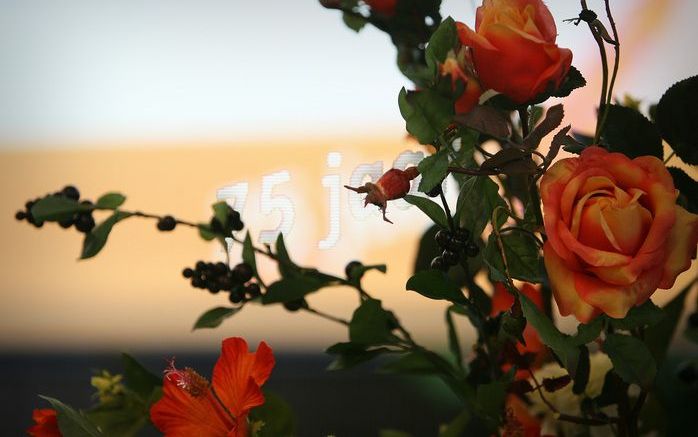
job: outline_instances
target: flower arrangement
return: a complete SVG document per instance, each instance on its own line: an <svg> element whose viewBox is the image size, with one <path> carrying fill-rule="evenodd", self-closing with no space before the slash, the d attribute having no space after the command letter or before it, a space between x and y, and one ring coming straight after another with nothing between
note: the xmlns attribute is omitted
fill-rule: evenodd
<svg viewBox="0 0 698 437"><path fill-rule="evenodd" d="M243 262L235 266L201 261L182 271L193 287L229 295L230 306L212 308L197 319L195 329L214 328L250 305L282 305L289 311L307 312L348 327L349 340L331 345L326 351L335 357L332 369L347 369L380 356L391 357L385 367L393 372L430 374L441 378L462 404L462 413L440 426L439 436L476 435L530 436L591 434L628 436L668 432L648 411L662 409L664 394L656 382L657 371L673 364L665 358L695 278L661 309L651 299L657 290L672 288L680 274L689 269L698 244L697 182L679 168L668 166L672 159L696 166L698 76L673 84L648 114L612 100L622 46L608 0L602 19L582 0L579 16L566 22L587 26L601 56L602 82L595 133L584 135L563 124L563 105L538 106L552 98L564 98L587 83L575 66L572 51L556 44L558 24L542 0L482 0L473 26L439 15L440 0L320 0L324 7L341 11L345 24L357 31L369 24L387 33L397 48L399 70L414 83L414 90L401 89L397 102L410 136L433 152L414 167L390 170L377 180L349 189L365 195L366 207L378 206L386 222L391 200L404 199L418 208L435 223L422 240L415 271L404 287L423 298L447 301L446 320L450 352L442 355L417 342L400 320L362 285L363 276L372 271L385 272L386 266L349 262L342 276L299 265L292 260L281 233L274 246L255 246L238 212L224 202L213 204L213 217L202 223L124 209L124 195L110 192L93 201L83 199L74 186L29 202L15 217L39 227L50 221L85 234L81 258L93 258L104 248L113 227L132 217L156 220L158 231L169 232L182 227L194 228L203 239L240 247ZM243 338L227 338L210 380L190 368L177 369L173 360L159 377L124 354L124 376L104 373L93 378L97 402L91 409L79 410L46 396L51 409L36 409L30 436L134 435L149 422L167 436L295 436L287 404L261 388L275 366L271 348L262 342L252 354ZM304 297L334 286L352 287L361 301L349 321L310 306ZM462 346L455 318L467 318L478 334L469 354ZM280 277L271 283L258 272L256 257L266 257L277 263ZM563 316L572 315L580 322L574 335L561 332L554 321L554 304ZM456 205L449 205L441 187L447 177L453 177L460 187ZM693 341L698 340L698 317L693 313L684 334ZM421 196L409 195L412 184L417 184ZM98 224L93 214L110 214ZM409 435L386 430L381 436ZM663 144L673 150L665 159Z"/></svg>

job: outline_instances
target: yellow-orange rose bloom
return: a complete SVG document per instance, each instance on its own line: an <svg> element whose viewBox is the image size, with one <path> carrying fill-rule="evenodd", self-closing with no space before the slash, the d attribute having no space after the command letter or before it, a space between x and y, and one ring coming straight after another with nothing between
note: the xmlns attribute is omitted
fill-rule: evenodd
<svg viewBox="0 0 698 437"><path fill-rule="evenodd" d="M644 302L659 288L667 289L672 287L677 276L690 267L691 259L695 258L698 241L698 215L692 214L676 205L676 193L672 178L661 160L648 156L631 159L620 153L610 153L599 147L588 147L576 158L562 159L552 166L542 178L540 188L544 211L544 223L548 239L544 246L544 259L554 296L562 315L573 314L583 323L601 313L617 318L623 318L629 309Z"/></svg>
<svg viewBox="0 0 698 437"><path fill-rule="evenodd" d="M481 7L477 8L475 30L462 23L457 23L460 40L463 44L472 48L475 70L484 89L492 89L505 95L518 104L528 102L549 88L557 89L570 68L573 53L568 49L559 48L555 43L557 34L555 22L549 10L541 0L484 0Z"/></svg>

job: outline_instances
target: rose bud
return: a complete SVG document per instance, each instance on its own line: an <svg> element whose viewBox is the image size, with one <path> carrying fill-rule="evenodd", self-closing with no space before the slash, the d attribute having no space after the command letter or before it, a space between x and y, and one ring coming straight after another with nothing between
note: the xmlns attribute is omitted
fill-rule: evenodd
<svg viewBox="0 0 698 437"><path fill-rule="evenodd" d="M483 0L482 6L477 8L475 30L462 23L457 23L459 38L463 44L472 48L474 66L483 89L492 89L503 94L517 104L522 104L530 101L540 94L552 89L557 89L569 70L573 53L567 49L559 48L556 44L557 31L554 19L542 0Z"/></svg>
<svg viewBox="0 0 698 437"><path fill-rule="evenodd" d="M463 114L469 112L478 102L483 91L475 73L469 47L462 46L457 55L452 51L448 54L443 64L439 66L441 76L450 76L452 89L455 93L458 87L460 80L466 85L455 103L455 114Z"/></svg>
<svg viewBox="0 0 698 437"><path fill-rule="evenodd" d="M368 4L371 10L383 15L387 16L391 16L395 14L396 6L398 0L365 0L366 4Z"/></svg>
<svg viewBox="0 0 698 437"><path fill-rule="evenodd" d="M380 177L376 183L367 182L364 186L358 187L352 187L345 185L345 188L349 189L358 193L368 193L363 203L367 205L370 203L379 207L383 214L383 219L388 222L392 223L386 216L387 201L402 198L410 191L410 181L419 175L418 167L410 167L405 170L395 169L390 169Z"/></svg>

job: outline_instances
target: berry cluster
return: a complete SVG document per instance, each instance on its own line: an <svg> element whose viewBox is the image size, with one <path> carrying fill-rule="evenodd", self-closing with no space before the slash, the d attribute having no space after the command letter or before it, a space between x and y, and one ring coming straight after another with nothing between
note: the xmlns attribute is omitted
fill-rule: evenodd
<svg viewBox="0 0 698 437"><path fill-rule="evenodd" d="M79 231L83 233L89 233L95 226L95 221L92 215L92 211L84 211L76 213L70 217L62 220L58 222L61 227L66 229L74 226ZM32 215L31 210L35 203L43 198L38 198L34 200L28 201L25 205L25 210L20 210L15 214L15 218L20 221L24 220L38 228L43 226L43 221L37 219ZM60 191L54 193L48 196L54 196L61 197L76 201L80 200L80 193L76 187L70 185L65 187ZM84 200L80 203L87 205L92 205L92 201Z"/></svg>
<svg viewBox="0 0 698 437"><path fill-rule="evenodd" d="M234 231L239 231L244 228L244 224L241 219L240 213L232 208L228 206L226 219L225 224L220 221L217 217L213 217L210 222L210 226L212 231L217 234L230 235Z"/></svg>
<svg viewBox="0 0 698 437"><path fill-rule="evenodd" d="M452 266L457 265L462 254L468 257L472 257L477 256L479 249L477 245L470 239L470 232L465 229L457 229L453 231L442 229L436 233L435 238L436 242L443 250L442 254L432 259L431 264L431 268L446 271Z"/></svg>
<svg viewBox="0 0 698 437"><path fill-rule="evenodd" d="M208 263L201 261L197 261L194 269L190 268L186 268L182 271L184 277L191 280L191 285L196 288L205 289L214 294L223 291L229 292L229 300L235 304L248 300L256 298L261 295L261 290L258 284L254 282L250 282L253 276L253 271L250 265L243 263L238 264L232 269L225 263L221 262L215 263Z"/></svg>

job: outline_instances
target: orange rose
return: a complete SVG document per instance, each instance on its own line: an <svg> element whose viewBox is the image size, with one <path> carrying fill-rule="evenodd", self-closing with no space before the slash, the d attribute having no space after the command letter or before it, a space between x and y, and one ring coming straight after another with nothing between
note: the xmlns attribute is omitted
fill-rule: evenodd
<svg viewBox="0 0 698 437"><path fill-rule="evenodd" d="M602 312L617 319L624 317L629 309L646 301L657 288L667 289L672 287L678 274L688 269L698 244L698 217L675 204L676 194L672 178L661 160L648 156L631 159L620 153L610 153L599 147L587 147L579 157L560 160L547 171L542 179L540 188L544 211L544 224L548 239L544 246L544 260L556 302L562 315L573 314L584 323Z"/></svg>
<svg viewBox="0 0 698 437"><path fill-rule="evenodd" d="M394 15L396 8L397 0L365 0L366 4L368 4L371 9L383 15L390 16Z"/></svg>
<svg viewBox="0 0 698 437"><path fill-rule="evenodd" d="M483 88L497 91L505 95L518 105L529 101L550 88L557 89L570 68L572 57L571 50L559 48L555 42L557 33L555 23L550 12L541 0L483 0L483 4L477 9L475 31L462 23L457 24L461 42L472 48L475 67Z"/></svg>

